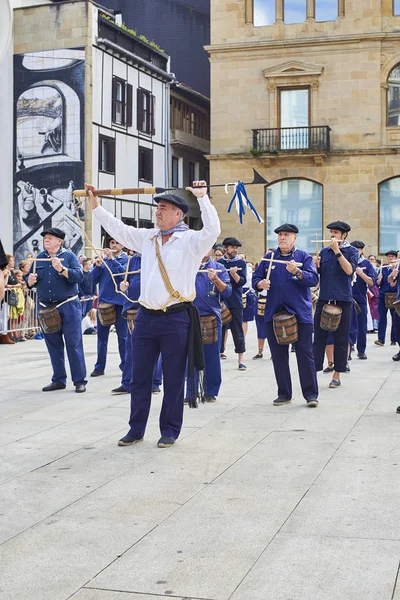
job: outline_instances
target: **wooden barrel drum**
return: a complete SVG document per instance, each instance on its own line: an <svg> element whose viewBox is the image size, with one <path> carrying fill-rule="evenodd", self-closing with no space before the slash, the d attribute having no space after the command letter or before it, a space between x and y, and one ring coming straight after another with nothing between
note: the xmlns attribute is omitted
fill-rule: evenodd
<svg viewBox="0 0 400 600"><path fill-rule="evenodd" d="M115 305L102 302L100 302L98 306L98 314L100 322L103 326L110 326L116 323L116 312Z"/></svg>
<svg viewBox="0 0 400 600"><path fill-rule="evenodd" d="M273 315L273 327L276 339L279 344L284 345L291 344L295 343L298 339L298 326L296 316L287 312L279 312Z"/></svg>
<svg viewBox="0 0 400 600"><path fill-rule="evenodd" d="M322 330L329 331L336 331L341 321L342 309L338 306L334 304L325 304L322 309L320 322L320 326Z"/></svg>

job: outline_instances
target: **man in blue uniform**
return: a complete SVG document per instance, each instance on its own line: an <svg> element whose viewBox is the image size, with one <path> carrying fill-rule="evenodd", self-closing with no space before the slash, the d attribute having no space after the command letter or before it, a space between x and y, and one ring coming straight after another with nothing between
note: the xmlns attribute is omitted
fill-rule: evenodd
<svg viewBox="0 0 400 600"><path fill-rule="evenodd" d="M352 284L353 274L357 267L359 255L357 250L350 245L346 238L351 228L346 222L336 221L327 225L332 237L330 245L322 249L319 256L314 258L320 278L320 291L314 318L314 352L316 371L322 371L328 335L328 331L322 329L320 325L323 306L328 303L333 302L342 309L341 319L337 330L333 332L334 348L334 372L329 387L336 388L341 385L340 374L346 372L352 305L353 307Z"/></svg>
<svg viewBox="0 0 400 600"><path fill-rule="evenodd" d="M198 273L196 277L196 296L194 303L198 310L201 318L203 316L215 316L218 340L214 343L203 343L205 363L204 376L204 383L206 399L207 402L215 402L219 392L222 380L220 356L219 350L221 346L222 332L221 309L221 296L224 300L231 295L232 291L229 274L221 264L211 259L211 251L202 259L200 270L209 273ZM189 400L194 400L193 395L193 390L187 390L186 397Z"/></svg>
<svg viewBox="0 0 400 600"><path fill-rule="evenodd" d="M393 292L388 279L394 267L394 262L397 258L397 252L394 250L390 250L385 255L389 264L387 265L383 265L377 277L377 284L379 288L378 309L379 313L378 332L378 338L374 343L379 346L383 346L385 342L387 323L387 311L389 310L392 318L392 324L390 336L391 341L391 345L396 345L396 337L393 325L393 318L394 310L392 309L388 309L385 304L385 294Z"/></svg>
<svg viewBox="0 0 400 600"><path fill-rule="evenodd" d="M158 205L155 213L156 227L152 229L136 228L126 225L102 208L93 193L93 186L86 185L93 214L108 233L120 241L128 248L141 253L141 290L139 300L140 305L132 335L132 347L133 365L132 375L130 428L127 435L117 442L122 446L133 445L143 440L151 404L154 365L161 351L164 377L164 396L159 420L161 436L157 445L161 448L170 448L180 436L183 418L185 373L187 363L189 375L193 377L195 368L201 370L204 365L204 359L198 313L192 302L195 297L195 278L202 258L214 244L220 232L218 213L209 200L205 181L196 181L193 188L186 188L198 198L203 227L200 231L190 230L183 220L189 209L188 202L175 194L164 193L153 198Z"/></svg>
<svg viewBox="0 0 400 600"><path fill-rule="evenodd" d="M312 302L310 288L316 286L318 282L318 278L312 257L305 251L297 249L295 245L298 229L296 225L285 223L274 230L278 237L278 246L274 253L274 259L281 260L286 264L273 263L269 279L265 279L270 262L262 260L253 275L253 287L258 290L268 290L267 300L264 317L266 324L266 332L273 362L275 375L278 386L278 396L273 402L274 406L279 406L290 403L292 399L292 386L289 365L289 345L279 344L276 339L273 327L273 317L277 312L284 311L295 315L298 325L298 339L295 346L300 382L303 395L309 407L318 407L318 387L312 347L313 318L312 313ZM271 258L273 253L269 252L263 258ZM296 266L296 263L302 263L301 267Z"/></svg>
<svg viewBox="0 0 400 600"><path fill-rule="evenodd" d="M82 317L85 317L88 312L93 308L93 300L95 296L96 292L96 286L93 282L91 272L92 264L92 260L88 258L84 258L82 261L83 276L83 280L79 286L79 296L81 301L82 307Z"/></svg>
<svg viewBox="0 0 400 600"><path fill-rule="evenodd" d="M246 282L247 265L245 261L238 256L238 248L242 246L241 242L233 237L228 237L223 240L225 255L217 261L226 268L230 276L230 281L232 288L232 293L225 303L231 312L232 318L229 324L235 346L235 351L238 355L238 370L245 371L247 367L243 363L243 358L245 351L245 339L243 329L243 310L242 289ZM227 326L224 326L222 332L222 340L221 355L224 355L224 344L226 337Z"/></svg>
<svg viewBox="0 0 400 600"><path fill-rule="evenodd" d="M43 388L44 392L65 389L67 376L65 368L64 341L66 348L73 382L77 393L86 392L86 370L82 339L82 330L81 325L82 319L81 304L78 297L78 287L83 278L82 268L76 256L70 251L62 248L65 232L57 228L48 228L41 233L44 239L44 250L37 255L37 259L48 259L44 261L36 260L36 274L34 271L35 260L26 278L28 287L37 287L39 307L44 308L57 308L61 318L61 329L53 333L43 333L45 341L51 360L53 371L52 382Z"/></svg>
<svg viewBox="0 0 400 600"><path fill-rule="evenodd" d="M357 249L359 254L358 263L356 270L356 278L352 287L353 297L361 310L355 317L355 327L357 330L357 355L359 359L368 359L365 353L367 342L367 323L368 313L367 296L368 286L374 285L376 277L373 266L370 261L364 258L363 251L365 245L362 241L356 240L351 242L351 246Z"/></svg>
<svg viewBox="0 0 400 600"><path fill-rule="evenodd" d="M125 293L127 297L124 300L122 315L127 320L129 310L139 308L138 300L140 295L140 281L141 255L137 253L133 256L128 256L128 272L127 281L125 282L123 276L120 285L121 291ZM117 388L112 390L112 394L125 394L131 392L132 366L132 342L131 335L128 327L128 333L125 346L125 363L122 375L121 385ZM159 359L156 365L154 375L152 392L155 394L160 393L160 388L162 381L162 377L161 360ZM140 271L137 273L134 271Z"/></svg>
<svg viewBox="0 0 400 600"><path fill-rule="evenodd" d="M104 375L106 363L110 325L106 326L101 323L99 316L99 307L101 303L111 304L115 306L116 316L115 328L117 333L120 359L120 369L123 373L125 362L125 348L126 338L128 333L126 320L122 316L122 309L124 302L124 297L116 292L115 285L119 285L119 280L115 283L103 261L106 263L113 273L123 273L126 269L127 255L121 251L123 247L119 242L111 238L109 242L110 248L104 248L104 258L96 258L94 267L91 272L92 280L94 284L99 284L99 290L97 318L97 360L90 377L96 377Z"/></svg>

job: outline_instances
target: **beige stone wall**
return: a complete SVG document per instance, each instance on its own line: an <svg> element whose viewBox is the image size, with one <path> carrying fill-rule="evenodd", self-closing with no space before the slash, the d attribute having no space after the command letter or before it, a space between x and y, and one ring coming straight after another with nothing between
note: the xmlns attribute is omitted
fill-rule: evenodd
<svg viewBox="0 0 400 600"><path fill-rule="evenodd" d="M400 128L386 127L387 78L392 68L400 62L400 17L392 17L392 0L344 0L345 15L334 22L324 23L307 22L293 25L276 24L269 27L255 27L248 22L251 0L212 0L210 57L211 65L211 181L215 183L252 179L252 167L256 167L271 183L284 178L309 178L324 185L323 207L324 224L338 218L351 222L354 236L368 244L365 252L377 252L378 238L378 183L390 177L400 176ZM311 93L310 126L329 126L331 130L331 150L318 166L312 157L269 156L253 157L249 152L252 147L252 129L278 127L278 101L279 87L310 85ZM213 196L221 206L222 236L234 234L244 241L246 254L257 261L265 250L265 228L248 215L244 226L240 226L236 215L226 215L227 197L218 188ZM260 185L248 189L252 201L265 219L265 191ZM293 62L286 73L281 66Z"/></svg>

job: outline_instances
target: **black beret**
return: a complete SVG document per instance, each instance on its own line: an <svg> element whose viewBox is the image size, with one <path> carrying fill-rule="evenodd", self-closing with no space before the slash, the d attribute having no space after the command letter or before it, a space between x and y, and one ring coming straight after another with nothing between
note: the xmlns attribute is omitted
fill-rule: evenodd
<svg viewBox="0 0 400 600"><path fill-rule="evenodd" d="M42 238L43 237L47 234L52 235L63 240L65 239L65 232L58 228L46 228L48 229L44 229L41 233Z"/></svg>
<svg viewBox="0 0 400 600"><path fill-rule="evenodd" d="M242 243L240 241L233 237L227 237L222 241L223 246L234 246L241 247L242 245Z"/></svg>
<svg viewBox="0 0 400 600"><path fill-rule="evenodd" d="M297 226L293 224L285 223L278 227L273 231L276 233L285 232L296 233L296 235L299 231Z"/></svg>
<svg viewBox="0 0 400 600"><path fill-rule="evenodd" d="M159 200L163 200L170 203L174 205L181 210L186 214L189 210L189 205L185 199L175 194L164 193L154 197L154 201L158 204Z"/></svg>
<svg viewBox="0 0 400 600"><path fill-rule="evenodd" d="M351 241L351 246L352 246L358 249L364 249L365 245L362 241L356 240L352 242Z"/></svg>
<svg viewBox="0 0 400 600"><path fill-rule="evenodd" d="M348 232L352 229L351 228L347 223L340 221L336 221L331 223L326 226L327 229L333 229L338 230L344 232Z"/></svg>
<svg viewBox="0 0 400 600"><path fill-rule="evenodd" d="M397 257L398 252L396 251L398 250L391 250L387 252L386 251L385 256L391 255L395 255Z"/></svg>

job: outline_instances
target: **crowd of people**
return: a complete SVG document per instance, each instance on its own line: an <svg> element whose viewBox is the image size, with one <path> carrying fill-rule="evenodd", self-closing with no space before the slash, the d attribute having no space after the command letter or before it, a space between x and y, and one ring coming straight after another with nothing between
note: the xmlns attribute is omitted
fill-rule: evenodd
<svg viewBox="0 0 400 600"><path fill-rule="evenodd" d="M78 394L86 391L87 377L82 334L97 334L97 355L90 377L102 377L106 371L110 331L116 331L121 382L111 393L131 395L129 431L117 444L126 446L141 442L144 436L152 397L163 383L164 395L160 417L160 447L171 447L179 437L182 424L184 403L195 408L199 401L216 402L222 383L221 361L226 359L226 339L231 332L239 371L246 372L246 337L250 320L256 323L258 350L253 360L263 359L267 339L277 384L276 407L292 402L292 390L289 350L295 353L302 393L308 407L319 407L317 371L331 374L330 389L341 387L341 374L349 372L352 358L367 360L367 334L377 333L376 346L385 345L388 310L391 316L390 344L400 345L400 284L398 251L387 251L384 265L373 255L363 257L365 245L361 240L348 241L350 225L340 220L328 224L329 236L325 246L313 256L296 247L298 227L287 222L276 228L277 242L257 264L247 261L240 240L231 236L216 244L220 231L218 216L207 195L206 183L201 180L188 189L198 198L203 224L201 231L190 230L183 220L189 208L185 200L173 194L156 195L156 228L144 229L127 226L99 205L93 186L86 187L93 214L108 234L107 243L93 260L84 256L77 257L62 246L65 234L61 229L51 228L43 230L43 251L20 262L16 270L12 255L5 255L1 268L4 291L1 343L24 341L32 333L36 339L44 338L49 353L53 371L52 381L42 389L45 393L65 389L67 384L64 353L66 347L73 383ZM34 323L40 322L40 332L31 331L23 324L29 311ZM37 303L32 301L31 290L37 290ZM398 348L392 360L400 361Z"/></svg>

